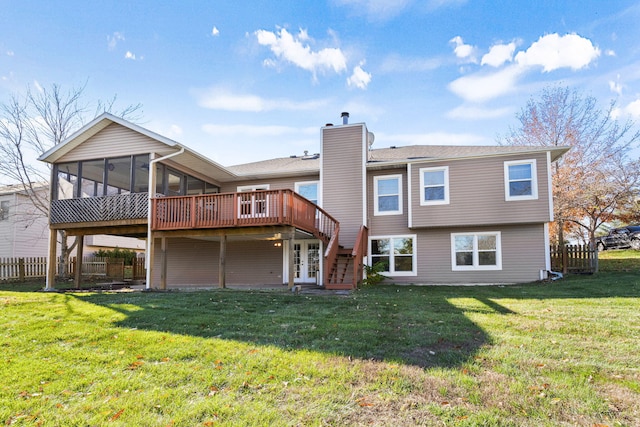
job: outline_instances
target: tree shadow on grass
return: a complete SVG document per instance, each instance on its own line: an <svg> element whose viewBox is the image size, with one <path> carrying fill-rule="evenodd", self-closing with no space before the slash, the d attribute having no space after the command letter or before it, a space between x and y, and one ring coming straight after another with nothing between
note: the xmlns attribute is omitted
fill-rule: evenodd
<svg viewBox="0 0 640 427"><path fill-rule="evenodd" d="M348 296L292 294L286 291L215 290L194 292L108 293L73 294L79 299L115 310L127 316L115 326L148 330L274 346L282 349L319 351L354 358L390 361L422 367L458 367L474 356L482 346L491 345L491 337L466 315L472 312L503 316L517 315L502 302L511 299L542 299L640 297L640 275L616 273L585 277L578 276L556 282L521 285L481 287L432 287L383 285L355 292ZM459 298L468 299L469 304L451 303Z"/></svg>
<svg viewBox="0 0 640 427"><path fill-rule="evenodd" d="M125 314L126 318L115 326L237 341L259 345L275 346L285 350L306 350L323 352L351 358L381 360L423 367L454 367L464 363L476 354L477 350L490 340L486 333L465 316L463 312L448 302L444 296L432 295L428 288L391 286L355 292L349 296L327 295L294 295L285 291L255 291L221 290L192 292L144 293L104 293L74 294L81 300L109 308Z"/></svg>

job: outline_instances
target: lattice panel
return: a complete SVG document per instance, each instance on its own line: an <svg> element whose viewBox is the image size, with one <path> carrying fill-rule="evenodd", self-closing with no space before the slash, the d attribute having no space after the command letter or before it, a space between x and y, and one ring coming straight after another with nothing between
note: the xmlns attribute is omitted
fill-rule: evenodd
<svg viewBox="0 0 640 427"><path fill-rule="evenodd" d="M51 203L50 223L55 224L85 222L111 221L122 220L147 218L148 210L148 193L131 193L133 194L106 196L100 197L56 200Z"/></svg>

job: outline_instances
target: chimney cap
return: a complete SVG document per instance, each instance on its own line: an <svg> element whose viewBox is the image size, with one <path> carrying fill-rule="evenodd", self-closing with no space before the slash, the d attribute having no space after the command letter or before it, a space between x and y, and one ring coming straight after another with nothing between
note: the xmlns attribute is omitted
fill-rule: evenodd
<svg viewBox="0 0 640 427"><path fill-rule="evenodd" d="M341 115L341 117L348 117L350 116L349 113L350 112L342 112Z"/></svg>

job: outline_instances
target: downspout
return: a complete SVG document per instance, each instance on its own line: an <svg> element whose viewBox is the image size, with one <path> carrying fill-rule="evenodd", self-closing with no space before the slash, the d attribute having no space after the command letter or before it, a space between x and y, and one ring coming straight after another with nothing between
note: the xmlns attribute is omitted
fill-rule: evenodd
<svg viewBox="0 0 640 427"><path fill-rule="evenodd" d="M151 260L149 255L151 252L151 246L154 242L151 238L152 214L152 200L155 189L155 184L156 172L155 165L157 162L166 160L173 157L184 153L185 149L186 148L182 147L179 151L170 154L159 158L150 159L149 166L148 195L148 208L147 219L148 223L147 230L147 238L145 262L146 273L145 282L145 288L149 291L151 284Z"/></svg>

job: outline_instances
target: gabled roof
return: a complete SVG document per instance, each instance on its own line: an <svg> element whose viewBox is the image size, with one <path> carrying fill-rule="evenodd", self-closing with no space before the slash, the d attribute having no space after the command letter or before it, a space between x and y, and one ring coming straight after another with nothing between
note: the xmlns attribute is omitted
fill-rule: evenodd
<svg viewBox="0 0 640 427"><path fill-rule="evenodd" d="M41 155L38 160L50 163L54 163L68 153L110 125L114 123L146 136L158 142L167 146L169 152L178 152L183 149L182 153L170 159L177 163L185 166L204 175L220 181L228 181L236 178L235 174L214 161L209 159L197 152L170 139L109 113L105 112L84 126L62 142Z"/></svg>
<svg viewBox="0 0 640 427"><path fill-rule="evenodd" d="M368 164L377 163L384 163L389 162L393 163L402 162L410 163L415 162L458 159L478 157L511 155L515 154L551 152L551 160L554 161L567 151L569 147L524 146L505 146L501 145L491 146L459 146L437 145L413 145L411 146L394 147L370 150L369 160Z"/></svg>
<svg viewBox="0 0 640 427"><path fill-rule="evenodd" d="M567 151L569 147L506 146L456 146L434 145L415 145L408 146L373 149L369 151L369 159L366 165L370 168L376 168L387 165L405 164L415 162L438 161L493 156L501 156L517 154L551 152L551 160L554 161ZM257 177L299 175L306 173L318 173L320 169L320 162L319 155L285 157L231 166L227 169L242 177L248 176Z"/></svg>
<svg viewBox="0 0 640 427"><path fill-rule="evenodd" d="M240 176L260 176L276 174L280 176L285 175L301 175L307 173L311 174L319 172L320 165L318 153L313 155L299 156L294 156L282 158L278 158L238 165L228 167L227 169Z"/></svg>

